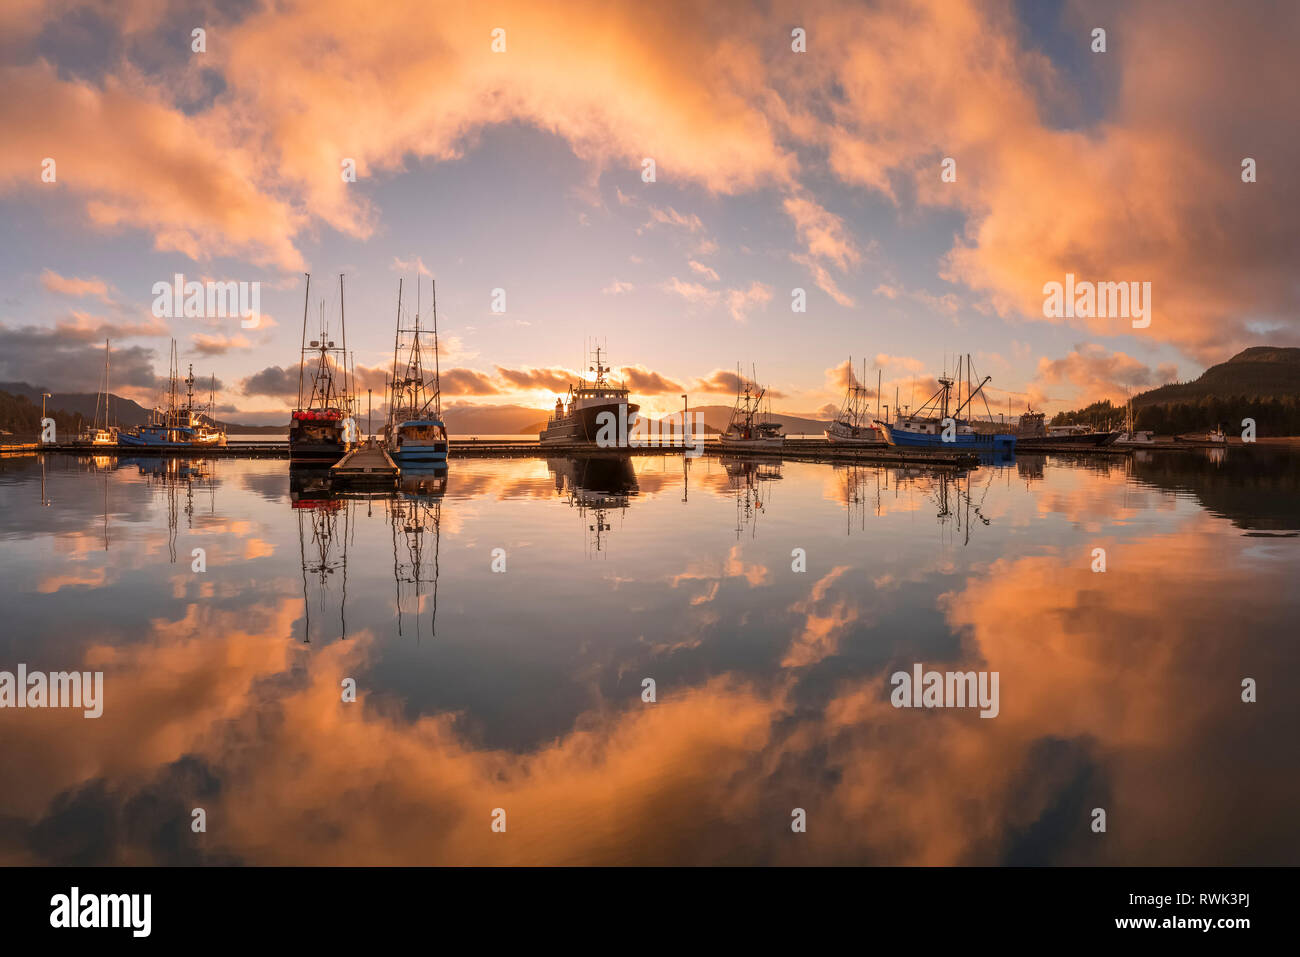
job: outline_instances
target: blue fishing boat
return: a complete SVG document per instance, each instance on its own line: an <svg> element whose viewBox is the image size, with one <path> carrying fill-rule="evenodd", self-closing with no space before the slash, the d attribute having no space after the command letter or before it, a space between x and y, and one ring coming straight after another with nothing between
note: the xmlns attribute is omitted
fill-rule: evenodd
<svg viewBox="0 0 1300 957"><path fill-rule="evenodd" d="M449 444L446 426L441 416L438 345L436 321L436 281L433 281L432 330L423 330L419 312L417 284L417 308L411 325L403 327L401 279L399 282L398 314L395 341L393 373L390 385L389 421L385 429L385 442L389 452L401 469L446 465ZM431 335L434 367L431 375L424 365L427 338ZM405 367L401 370L400 361L405 355Z"/></svg>
<svg viewBox="0 0 1300 957"><path fill-rule="evenodd" d="M949 378L946 374L938 380L940 388L916 413L895 411L893 422L875 420L887 443L899 447L920 447L951 450L1000 452L1013 452L1016 444L1015 434L998 432L991 421L975 422L967 418L971 404L992 378L986 376L976 386L971 382L970 357L966 356L965 398L962 389L961 360L956 378ZM957 385L957 395L953 395L953 386Z"/></svg>
<svg viewBox="0 0 1300 957"><path fill-rule="evenodd" d="M182 448L187 447L224 447L228 441L225 430L215 424L213 417L215 386L215 377L212 383L209 403L206 409L194 406L194 376L191 364L188 376L183 380L179 379L176 342L171 340L171 365L166 408L154 408L148 422L133 430L121 430L116 434L117 444L126 447ZM187 387L184 405L180 402L179 387L182 383Z"/></svg>

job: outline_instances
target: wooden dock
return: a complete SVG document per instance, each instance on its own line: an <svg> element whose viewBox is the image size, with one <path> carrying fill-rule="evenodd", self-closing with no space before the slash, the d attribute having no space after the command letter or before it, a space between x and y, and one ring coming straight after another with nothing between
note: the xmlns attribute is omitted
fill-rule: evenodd
<svg viewBox="0 0 1300 957"><path fill-rule="evenodd" d="M374 487L396 487L399 469L386 450L377 444L368 443L352 450L330 468L330 475L333 482L343 484L364 485Z"/></svg>

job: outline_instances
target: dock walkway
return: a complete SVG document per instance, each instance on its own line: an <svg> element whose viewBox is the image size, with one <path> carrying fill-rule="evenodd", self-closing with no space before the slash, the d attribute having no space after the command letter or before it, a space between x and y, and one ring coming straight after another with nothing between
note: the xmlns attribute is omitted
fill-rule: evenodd
<svg viewBox="0 0 1300 957"><path fill-rule="evenodd" d="M333 482L380 486L384 485L395 486L398 478L399 469L385 449L376 444L366 444L352 450L329 469Z"/></svg>

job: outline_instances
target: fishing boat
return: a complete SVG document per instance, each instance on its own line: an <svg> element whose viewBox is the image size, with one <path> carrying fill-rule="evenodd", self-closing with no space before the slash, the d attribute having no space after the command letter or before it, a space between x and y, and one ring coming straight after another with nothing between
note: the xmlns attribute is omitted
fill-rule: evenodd
<svg viewBox="0 0 1300 957"><path fill-rule="evenodd" d="M421 328L417 291L417 307L412 326L402 327L402 284L399 278L397 326L395 337L393 370L390 385L389 418L385 431L385 441L389 452L400 468L445 465L448 455L448 437L440 406L440 386L436 312L436 281L433 281L432 330L432 355L434 366L431 379L424 365L425 352L422 337L430 332ZM404 352L406 366L399 373L399 363Z"/></svg>
<svg viewBox="0 0 1300 957"><path fill-rule="evenodd" d="M991 422L977 423L962 417L992 377L986 376L975 386L971 380L972 374L969 354L965 359L965 398L962 397L962 367L960 358L956 378L945 375L937 379L941 388L914 413L895 410L894 422L877 421L887 443L894 446L1008 452L1015 450L1017 438L1014 434L987 430ZM953 394L953 386L957 385L957 395Z"/></svg>
<svg viewBox="0 0 1300 957"><path fill-rule="evenodd" d="M97 394L95 416L92 425L81 433L78 438L78 444L97 446L118 446L118 426L109 422L111 418L109 404L110 343L106 338L105 365L102 391ZM101 422L101 407L103 414Z"/></svg>
<svg viewBox="0 0 1300 957"><path fill-rule="evenodd" d="M1114 444L1121 446L1129 446L1134 447L1151 446L1155 444L1154 432L1150 430L1136 430L1131 397L1126 404L1125 428L1117 436Z"/></svg>
<svg viewBox="0 0 1300 957"><path fill-rule="evenodd" d="M1182 443L1225 446L1227 438L1221 423L1213 429L1202 432L1180 434L1175 436L1175 441Z"/></svg>
<svg viewBox="0 0 1300 957"><path fill-rule="evenodd" d="M1090 426L1075 424L1047 425L1044 435L1024 435L1017 431L1017 442L1020 447L1029 448L1036 446L1063 446L1100 447L1112 444L1119 438L1120 432L1097 430Z"/></svg>
<svg viewBox="0 0 1300 957"><path fill-rule="evenodd" d="M351 415L351 399L347 375L346 340L343 306L343 275L339 275L341 344L337 346L328 336L328 328L322 308L318 339L307 340L307 324L311 274L307 274L304 310L298 400L292 415L289 432L290 464L328 465L337 462L355 443L355 428Z"/></svg>
<svg viewBox="0 0 1300 957"><path fill-rule="evenodd" d="M751 380L744 380L743 394L740 390L741 378L738 370L737 377L737 398L727 428L719 437L719 444L730 449L779 450L783 445L785 437L781 433L782 426L772 421L769 398L767 412L763 412L763 400L766 396L766 387L760 387Z"/></svg>
<svg viewBox="0 0 1300 957"><path fill-rule="evenodd" d="M179 379L177 346L174 338L171 343L170 373L165 408L156 406L152 411L148 422L134 430L118 432L119 445L138 447L223 447L228 443L225 429L214 424L212 416L215 393L215 377L212 378L209 403L205 410L196 406L194 400L195 379L191 363L186 379ZM180 384L185 385L185 400L182 406L180 399Z"/></svg>
<svg viewBox="0 0 1300 957"><path fill-rule="evenodd" d="M884 444L883 433L873 422L873 417L869 408L869 391L852 372L851 358L849 364L849 382L841 409L824 433L827 440L833 445L846 446L872 446ZM878 370L877 398L880 393L880 383Z"/></svg>
<svg viewBox="0 0 1300 957"><path fill-rule="evenodd" d="M634 421L640 405L630 402L630 392L622 386L611 383L606 374L613 370L603 364L602 348L596 347L594 364L587 370L594 373L594 380L580 379L576 385L571 383L566 397L557 397L554 412L539 435L539 442L543 445L595 444L603 424L612 423L617 427L618 440L609 447L626 447L626 436ZM603 412L614 417L601 418ZM625 428L619 426L620 421L626 422Z"/></svg>

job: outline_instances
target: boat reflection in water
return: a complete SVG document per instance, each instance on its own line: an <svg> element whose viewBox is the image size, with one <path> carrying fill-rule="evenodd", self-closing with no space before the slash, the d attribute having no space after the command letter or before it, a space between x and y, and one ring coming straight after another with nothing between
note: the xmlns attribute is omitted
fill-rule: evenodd
<svg viewBox="0 0 1300 957"><path fill-rule="evenodd" d="M727 488L735 492L736 506L736 534L738 540L746 528L750 529L751 537L756 537L758 515L764 512L769 501L772 483L782 478L782 463L778 461L759 461L745 457L721 456L719 460L727 477Z"/></svg>
<svg viewBox="0 0 1300 957"><path fill-rule="evenodd" d="M547 466L554 477L556 492L566 497L569 505L578 509L580 516L588 522L590 551L600 552L604 550L604 533L612 528L607 519L611 510L625 510L633 497L639 493L635 469L629 456L617 453L595 453L560 457L547 457Z"/></svg>
<svg viewBox="0 0 1300 957"><path fill-rule="evenodd" d="M392 532L394 573L398 636L405 636L407 618L413 619L413 631L418 641L424 631L421 619L427 603L429 607L429 637L436 637L437 594L442 500L447 490L448 468L444 465L425 469L403 468L399 491L389 499L389 516Z"/></svg>
<svg viewBox="0 0 1300 957"><path fill-rule="evenodd" d="M352 502L334 493L330 485L328 473L314 469L292 471L290 499L297 519L303 586L304 620L303 642L312 642L312 600L319 608L317 637L325 636L346 639L347 563L347 545L352 516ZM332 620L337 584L338 632L323 622ZM331 618L321 619L327 611Z"/></svg>
<svg viewBox="0 0 1300 957"><path fill-rule="evenodd" d="M298 523L304 606L304 643L317 639L347 638L346 605L348 598L348 550L355 537L359 520L381 513L391 525L396 606L397 636L406 635L408 618L414 618L417 637L424 632L421 617L426 607L425 596L432 596L429 634L434 634L442 499L447 489L447 466L433 466L422 469L404 468L398 490L380 492L336 488L327 469L296 469L291 473L290 498ZM337 627L332 623L337 613Z"/></svg>
<svg viewBox="0 0 1300 957"><path fill-rule="evenodd" d="M902 506L905 511L913 511L912 501L919 493L931 502L940 529L950 527L962 536L962 544L968 544L970 530L976 523L986 526L992 524L983 509L991 485L999 479L999 473L986 470L975 471L906 467L835 465L833 470L841 490L840 497L846 516L845 533L850 536L856 526L859 531L867 530L866 515L871 511L877 518ZM1004 472L1005 478L1010 479L1010 472Z"/></svg>
<svg viewBox="0 0 1300 957"><path fill-rule="evenodd" d="M137 466L140 475L146 477L151 487L162 489L167 501L169 558L172 563L177 563L177 537L181 514L184 514L187 529L192 529L195 509L195 486L208 493L210 513L215 514L215 482L212 472L213 463L208 459L157 455L159 456L123 456L118 459L118 467Z"/></svg>

